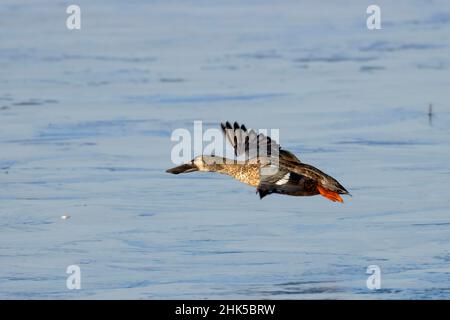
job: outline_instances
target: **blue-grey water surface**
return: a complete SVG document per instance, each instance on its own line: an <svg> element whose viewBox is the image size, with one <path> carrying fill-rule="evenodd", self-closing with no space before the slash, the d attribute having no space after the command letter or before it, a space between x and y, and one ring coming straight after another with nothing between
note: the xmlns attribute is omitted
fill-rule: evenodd
<svg viewBox="0 0 450 320"><path fill-rule="evenodd" d="M286 0L140 1L75 1L81 8L81 30L68 30L65 26L67 1L30 1L2 0L0 12L0 298L126 299L245 298L284 299L450 299L450 4L447 0L377 1L382 11L382 30L369 31L366 26L366 8L372 1L304 1ZM254 189L220 175L201 173L173 176L164 172L171 166L172 131L177 128L193 129L193 120L202 120L205 129L216 127L220 121L237 120L252 128L280 128L280 145L337 178L354 195L343 204L333 203L321 197L292 197L272 195L260 201ZM66 267L78 264L82 275L81 290L66 289ZM368 265L381 266L381 289L373 292L366 287ZM429 102L433 104L434 116L427 116Z"/></svg>

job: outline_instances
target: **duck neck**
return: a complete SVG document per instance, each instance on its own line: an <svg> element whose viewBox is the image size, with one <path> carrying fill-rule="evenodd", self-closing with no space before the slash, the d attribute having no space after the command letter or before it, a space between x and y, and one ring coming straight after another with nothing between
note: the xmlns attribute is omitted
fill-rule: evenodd
<svg viewBox="0 0 450 320"><path fill-rule="evenodd" d="M228 169L232 166L236 165L236 164L233 160L225 158L219 157L212 157L205 166L205 171L223 173L228 173Z"/></svg>

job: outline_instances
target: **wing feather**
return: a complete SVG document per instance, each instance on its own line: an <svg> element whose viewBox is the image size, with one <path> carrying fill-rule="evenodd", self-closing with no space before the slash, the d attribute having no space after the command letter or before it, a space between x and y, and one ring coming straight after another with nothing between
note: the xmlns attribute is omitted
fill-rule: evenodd
<svg viewBox="0 0 450 320"><path fill-rule="evenodd" d="M248 131L245 125L240 125L235 121L232 126L228 121L220 124L225 137L233 147L234 153L237 156L245 155L248 160L258 157L262 157L277 156L280 149L279 145L269 137L261 133L258 134L252 129Z"/></svg>

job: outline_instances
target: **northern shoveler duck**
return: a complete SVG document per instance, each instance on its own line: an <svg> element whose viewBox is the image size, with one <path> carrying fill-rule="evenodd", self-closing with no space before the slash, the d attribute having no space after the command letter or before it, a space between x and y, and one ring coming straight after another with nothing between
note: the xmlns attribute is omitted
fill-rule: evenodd
<svg viewBox="0 0 450 320"><path fill-rule="evenodd" d="M197 171L210 172L216 172L228 175L246 184L256 187L261 199L269 194L274 193L296 196L311 196L319 194L332 201L344 202L340 194L350 194L337 180L312 166L301 162L295 155L288 151L283 149L269 137L262 134L258 134L253 130L248 131L244 125L240 125L236 122L232 125L228 122L221 123L222 131L233 147L236 156L245 155L245 161L240 161L214 156L198 156L188 163L166 170L167 173L177 174ZM265 154L261 155L261 150L268 150Z"/></svg>

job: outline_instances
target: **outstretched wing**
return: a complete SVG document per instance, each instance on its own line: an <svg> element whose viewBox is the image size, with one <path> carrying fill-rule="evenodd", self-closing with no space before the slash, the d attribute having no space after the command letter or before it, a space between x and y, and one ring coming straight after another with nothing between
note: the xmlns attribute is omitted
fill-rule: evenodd
<svg viewBox="0 0 450 320"><path fill-rule="evenodd" d="M301 163L301 161L292 153L286 150L280 149L279 154L280 158L291 163Z"/></svg>
<svg viewBox="0 0 450 320"><path fill-rule="evenodd" d="M249 130L244 125L240 125L236 122L232 125L228 121L225 123L221 123L222 130L225 136L232 146L236 156L240 156L245 153L245 159L252 159L258 157L267 157L276 156L280 149L280 146L275 141L261 133L257 134L253 129Z"/></svg>
<svg viewBox="0 0 450 320"><path fill-rule="evenodd" d="M276 193L294 195L310 195L318 193L315 180L289 169L302 162L292 153L286 150L281 149L278 143L261 133L257 134L253 129L249 130L244 125L240 125L236 122L232 125L228 121L221 124L222 131L233 148L236 156L240 156L245 154L245 159L250 161L255 160L259 160L260 166L260 183L257 188L260 198L272 193Z"/></svg>

